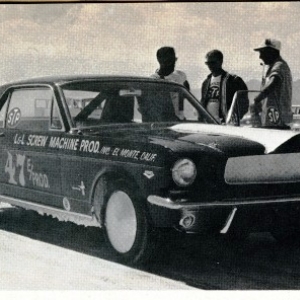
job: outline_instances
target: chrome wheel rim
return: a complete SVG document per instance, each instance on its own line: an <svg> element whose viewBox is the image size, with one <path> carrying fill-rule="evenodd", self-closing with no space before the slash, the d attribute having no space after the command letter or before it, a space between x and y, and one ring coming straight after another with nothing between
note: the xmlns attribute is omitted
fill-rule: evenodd
<svg viewBox="0 0 300 300"><path fill-rule="evenodd" d="M110 197L107 204L106 211L106 220L105 224L108 237L111 244L115 250L121 253L125 253L129 251L133 246L136 238L137 228L137 221L135 209L129 195L122 191L115 191Z"/></svg>

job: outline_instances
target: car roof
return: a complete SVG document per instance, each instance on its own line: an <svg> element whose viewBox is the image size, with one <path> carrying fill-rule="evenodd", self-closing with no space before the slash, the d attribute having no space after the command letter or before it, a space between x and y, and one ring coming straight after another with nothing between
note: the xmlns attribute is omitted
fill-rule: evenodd
<svg viewBox="0 0 300 300"><path fill-rule="evenodd" d="M180 85L177 83L158 78L145 77L139 76L112 75L88 75L84 74L84 75L79 74L77 75L54 75L38 77L9 82L0 86L0 98L6 90L12 86L21 85L47 84L50 85L70 83L74 81L88 81L92 80L109 81L128 81L151 82L161 82L159 83Z"/></svg>
<svg viewBox="0 0 300 300"><path fill-rule="evenodd" d="M112 81L116 80L143 81L147 81L158 82L156 81L165 82L169 82L167 81L159 78L159 79L148 77L137 76L103 75L52 75L50 76L37 77L33 78L27 79L11 82L4 85L6 86L10 85L9 86L21 84L36 84L40 83L45 84L60 84L69 82L83 80L81 81L90 80L107 80Z"/></svg>

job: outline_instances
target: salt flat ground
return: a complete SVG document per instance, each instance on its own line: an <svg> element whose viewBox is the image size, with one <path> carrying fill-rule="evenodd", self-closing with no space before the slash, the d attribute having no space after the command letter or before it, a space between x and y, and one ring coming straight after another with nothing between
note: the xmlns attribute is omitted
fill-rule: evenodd
<svg viewBox="0 0 300 300"><path fill-rule="evenodd" d="M34 213L10 207L2 204L2 211L7 217L4 223L0 213L1 222L0 229L0 289L5 290L55 290L60 289L77 290L109 290L132 289L136 290L143 289L149 290L170 289L190 289L186 284L139 270L134 269L120 264L78 251L72 247L66 247L66 239L74 240L76 235L76 229L70 224L58 222L50 218L41 217ZM86 243L83 236L79 229L79 236L75 243ZM44 235L46 239L57 240L53 243L39 240L38 235ZM98 228L99 238L94 231L95 236L99 243L104 243ZM2 230L6 225L9 231ZM62 238L64 246L58 241ZM92 251L96 245L91 246Z"/></svg>
<svg viewBox="0 0 300 300"><path fill-rule="evenodd" d="M1 204L0 209L0 291L13 290L97 290L186 290L190 289L217 290L300 290L300 245L281 245L277 242L267 233L251 234L244 242L231 242L223 239L188 236L178 240L167 239L164 247L160 249L153 261L142 266L132 267L116 263L105 244L101 229L87 228L67 222L61 222L50 217L41 216L31 211L24 210Z"/></svg>

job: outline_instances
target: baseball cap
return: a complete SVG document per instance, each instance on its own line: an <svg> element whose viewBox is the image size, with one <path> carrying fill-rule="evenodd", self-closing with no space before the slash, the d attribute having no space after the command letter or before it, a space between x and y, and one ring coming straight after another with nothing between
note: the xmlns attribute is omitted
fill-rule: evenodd
<svg viewBox="0 0 300 300"><path fill-rule="evenodd" d="M281 47L281 42L279 40L273 39L267 38L269 39L265 39L263 43L260 47L254 49L254 51L259 51L266 48L272 48L277 50L280 51Z"/></svg>

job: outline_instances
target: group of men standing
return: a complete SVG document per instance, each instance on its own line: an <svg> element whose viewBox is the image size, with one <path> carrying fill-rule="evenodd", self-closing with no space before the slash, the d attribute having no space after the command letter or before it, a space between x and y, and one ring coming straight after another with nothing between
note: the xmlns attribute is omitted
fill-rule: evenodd
<svg viewBox="0 0 300 300"><path fill-rule="evenodd" d="M262 45L254 50L259 52L259 57L268 68L263 80L261 89L257 96L254 98L254 102L250 107L251 116L259 126L270 128L288 129L292 120L292 77L290 69L287 63L280 57L281 42L275 39L265 39ZM236 92L241 90L236 105L240 119L246 114L249 108L249 103L247 90L247 86L241 77L228 73L222 68L223 60L223 55L221 51L217 50L212 50L207 53L205 57L205 63L209 69L210 73L202 84L201 94L201 103L214 118L224 124ZM181 84L190 89L185 72L175 70L176 58L174 47L163 47L157 50L157 59L160 66L151 77L163 79Z"/></svg>

